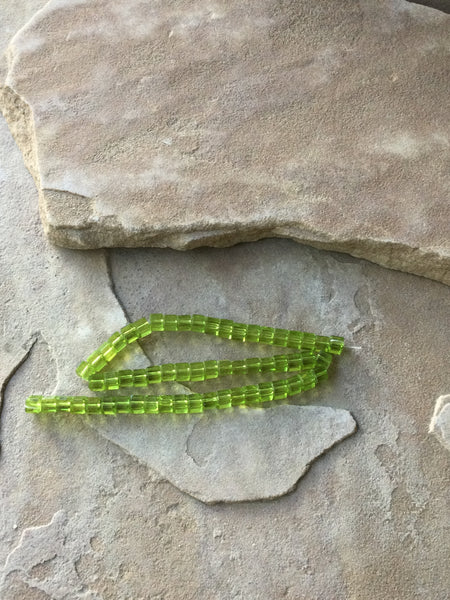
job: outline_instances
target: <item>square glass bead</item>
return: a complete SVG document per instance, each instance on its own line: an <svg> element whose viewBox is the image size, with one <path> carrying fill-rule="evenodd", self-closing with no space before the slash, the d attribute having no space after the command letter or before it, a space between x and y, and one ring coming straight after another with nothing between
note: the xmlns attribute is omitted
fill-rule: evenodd
<svg viewBox="0 0 450 600"><path fill-rule="evenodd" d="M164 329L164 315L159 313L154 313L149 316L149 320L152 332L157 331L163 331Z"/></svg>
<svg viewBox="0 0 450 600"><path fill-rule="evenodd" d="M261 343L267 344L271 344L273 343L274 335L274 329L269 327L262 327L261 330L259 341Z"/></svg>
<svg viewBox="0 0 450 600"><path fill-rule="evenodd" d="M178 381L190 381L191 373L190 371L190 367L189 363L177 363L175 366L175 380Z"/></svg>
<svg viewBox="0 0 450 600"><path fill-rule="evenodd" d="M117 332L118 333L113 334L108 340L118 353L119 352L125 348L127 344L127 342L126 338L122 334Z"/></svg>
<svg viewBox="0 0 450 600"><path fill-rule="evenodd" d="M134 395L130 397L130 413L135 414L144 414L145 410L144 405L144 399L140 396L134 396Z"/></svg>
<svg viewBox="0 0 450 600"><path fill-rule="evenodd" d="M176 377L176 369L174 364L168 363L167 364L161 365L160 370L161 368L161 380L164 381L175 381Z"/></svg>
<svg viewBox="0 0 450 600"><path fill-rule="evenodd" d="M174 396L172 395L166 395L168 396L163 396L159 397L158 406L159 404L159 413L173 413L173 406Z"/></svg>
<svg viewBox="0 0 450 600"><path fill-rule="evenodd" d="M281 347L286 347L287 345L288 340L289 336L289 330L276 328L274 331L273 340L273 345Z"/></svg>
<svg viewBox="0 0 450 600"><path fill-rule="evenodd" d="M189 315L182 315L178 317L178 331L190 331L192 326L192 317Z"/></svg>
<svg viewBox="0 0 450 600"><path fill-rule="evenodd" d="M144 404L144 410L145 414L155 414L159 413L159 404L158 400L154 397L144 398L146 397L140 397L143 398Z"/></svg>
<svg viewBox="0 0 450 600"><path fill-rule="evenodd" d="M218 377L219 373L218 361L214 360L209 360L204 362L205 368L205 379L213 379Z"/></svg>
<svg viewBox="0 0 450 600"><path fill-rule="evenodd" d="M178 331L178 316L176 315L164 315L164 330L167 331Z"/></svg>
<svg viewBox="0 0 450 600"><path fill-rule="evenodd" d="M205 333L212 335L218 335L219 328L220 322L221 320L217 318L208 317L206 318L205 327Z"/></svg>
<svg viewBox="0 0 450 600"><path fill-rule="evenodd" d="M146 318L142 318L132 323L136 331L138 338L140 339L150 334L151 334L152 330L151 326L149 322Z"/></svg>
<svg viewBox="0 0 450 600"><path fill-rule="evenodd" d="M258 343L260 339L261 329L261 327L257 325L248 325L247 328L246 341L249 342L254 343Z"/></svg>
<svg viewBox="0 0 450 600"><path fill-rule="evenodd" d="M240 341L244 342L246 340L247 330L247 325L239 323L234 323L232 328L231 335L231 339Z"/></svg>
<svg viewBox="0 0 450 600"><path fill-rule="evenodd" d="M152 366L147 368L146 369L146 375L148 384L159 383L162 381L162 371L161 367L157 366Z"/></svg>
<svg viewBox="0 0 450 600"><path fill-rule="evenodd" d="M118 372L119 387L121 388L126 387L133 387L133 371L131 370L123 370Z"/></svg>
<svg viewBox="0 0 450 600"><path fill-rule="evenodd" d="M206 319L207 318L201 315L193 314L192 319L191 330L195 332L199 332L204 333L205 331Z"/></svg>
<svg viewBox="0 0 450 600"><path fill-rule="evenodd" d="M139 337L138 333L134 325L135 324L128 324L120 329L121 334L125 339L128 345L129 344L130 344L137 340Z"/></svg>
<svg viewBox="0 0 450 600"><path fill-rule="evenodd" d="M192 362L194 363L190 363L190 381L204 381L205 379L205 363L201 362Z"/></svg>
<svg viewBox="0 0 450 600"><path fill-rule="evenodd" d="M189 412L189 406L187 398L187 396L177 395L174 397L173 404L173 412L179 414L185 414Z"/></svg>
<svg viewBox="0 0 450 600"><path fill-rule="evenodd" d="M231 390L220 390L217 394L218 398L217 400L217 404L218 408L222 409L231 407L232 405L232 395Z"/></svg>
<svg viewBox="0 0 450 600"><path fill-rule="evenodd" d="M203 401L200 395L198 394L191 394L187 396L188 400L188 403L189 413L202 413L204 409L203 408Z"/></svg>

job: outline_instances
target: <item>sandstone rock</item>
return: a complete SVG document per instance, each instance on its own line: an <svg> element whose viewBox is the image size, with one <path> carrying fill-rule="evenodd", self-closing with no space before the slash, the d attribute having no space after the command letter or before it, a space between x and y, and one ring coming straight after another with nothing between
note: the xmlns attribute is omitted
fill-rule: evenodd
<svg viewBox="0 0 450 600"><path fill-rule="evenodd" d="M450 395L441 396L437 399L434 413L430 425L429 433L434 433L439 440L446 448L450 450Z"/></svg>
<svg viewBox="0 0 450 600"><path fill-rule="evenodd" d="M356 424L348 411L318 406L287 406L232 411L178 418L174 417L136 420L133 416L123 419L107 419L97 428L107 437L153 468L179 488L207 503L248 501L274 498L291 491L314 459L340 440L352 434L356 428Z"/></svg>
<svg viewBox="0 0 450 600"><path fill-rule="evenodd" d="M310 2L279 3L273 0L238 2L187 0L173 4L132 0L50 0L13 39L8 50L9 64L0 104L39 188L42 220L53 243L81 249L110 246L169 246L180 250L201 245L221 246L264 237L287 237L316 246L342 251L391 267L450 283L448 73L450 20L444 13L401 0L356 3Z"/></svg>

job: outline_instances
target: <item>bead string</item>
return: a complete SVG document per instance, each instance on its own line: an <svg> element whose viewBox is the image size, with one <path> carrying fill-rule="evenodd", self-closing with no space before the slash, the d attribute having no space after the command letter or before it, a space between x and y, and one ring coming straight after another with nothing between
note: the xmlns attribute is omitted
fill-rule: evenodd
<svg viewBox="0 0 450 600"><path fill-rule="evenodd" d="M319 381L326 378L333 354L340 355L344 346L344 338L337 336L320 336L305 332L237 323L230 320L194 315L173 315L153 314L147 319L143 318L124 327L115 333L75 369L77 374L88 382L89 388L96 392L146 386L167 381L204 381L227 375L243 375L274 372L299 372L295 375L281 380L202 393L163 395L123 395L96 397L80 396L31 396L26 400L25 411L35 413L65 412L79 414L129 414L198 413L215 408L227 408L235 406L256 406L263 402L283 399L315 387ZM136 370L100 371L130 344L155 332L162 331L192 331L243 342L259 343L295 349L297 352L261 358L256 357L240 360L210 360L201 362L165 364Z"/></svg>

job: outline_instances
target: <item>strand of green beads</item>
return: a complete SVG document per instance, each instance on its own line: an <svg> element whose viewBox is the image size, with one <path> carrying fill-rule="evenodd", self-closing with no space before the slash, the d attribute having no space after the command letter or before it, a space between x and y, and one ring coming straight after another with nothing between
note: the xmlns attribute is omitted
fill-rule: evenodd
<svg viewBox="0 0 450 600"><path fill-rule="evenodd" d="M162 331L192 331L217 336L222 338L244 342L260 343L314 352L324 352L332 354L341 354L344 344L344 338L337 336L318 336L311 333L238 323L229 320L199 315L173 315L151 314L148 320L143 318L124 327L113 335L83 362L78 367L76 371L78 375L84 379L88 380L106 366L122 350L129 344L148 335L153 332Z"/></svg>
<svg viewBox="0 0 450 600"><path fill-rule="evenodd" d="M151 384L171 381L186 382L198 382L217 378L228 375L247 375L261 373L303 371L316 368L318 356L308 350L303 352L260 358L258 357L232 361L228 360L210 360L202 362L166 364L148 367L144 369L111 371L93 375L88 380L89 388L93 391L103 391L124 388L145 387Z"/></svg>
<svg viewBox="0 0 450 600"><path fill-rule="evenodd" d="M26 401L25 411L33 413L47 413L66 412L76 414L128 414L197 413L216 408L221 409L237 406L253 406L274 400L281 400L295 394L314 388L317 383L317 378L313 370L309 370L302 375L298 374L288 379L222 390L201 394L175 395L164 395L156 396L144 395L92 397L80 396L56 396L52 397L38 396L30 396Z"/></svg>

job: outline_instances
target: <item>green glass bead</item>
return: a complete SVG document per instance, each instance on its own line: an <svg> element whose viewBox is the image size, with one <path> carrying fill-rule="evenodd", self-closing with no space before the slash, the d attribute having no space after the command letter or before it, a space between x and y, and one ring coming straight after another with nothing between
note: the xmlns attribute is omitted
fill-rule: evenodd
<svg viewBox="0 0 450 600"><path fill-rule="evenodd" d="M148 384L159 383L163 382L162 381L162 368L158 366L153 366L146 369L147 381Z"/></svg>
<svg viewBox="0 0 450 600"><path fill-rule="evenodd" d="M191 327L192 331L196 332L205 333L206 319L207 318L201 315L194 314L192 317L192 323Z"/></svg>
<svg viewBox="0 0 450 600"><path fill-rule="evenodd" d="M235 375L243 375L247 374L247 368L246 361L244 360L236 360L232 362L232 373Z"/></svg>
<svg viewBox="0 0 450 600"><path fill-rule="evenodd" d="M274 371L279 372L287 372L289 367L289 362L287 356L281 355L274 357Z"/></svg>
<svg viewBox="0 0 450 600"><path fill-rule="evenodd" d="M262 327L261 329L259 341L260 343L269 344L273 344L274 334L274 329L270 327Z"/></svg>
<svg viewBox="0 0 450 600"><path fill-rule="evenodd" d="M128 324L120 329L121 336L122 335L125 339L127 344L131 344L139 338L139 335L134 325L135 324Z"/></svg>
<svg viewBox="0 0 450 600"><path fill-rule="evenodd" d="M178 331L178 316L176 315L164 315L164 330L167 331Z"/></svg>
<svg viewBox="0 0 450 600"><path fill-rule="evenodd" d="M116 350L116 354L118 353L125 348L127 344L127 340L126 339L121 333L117 332L116 332L108 340L113 348Z"/></svg>
<svg viewBox="0 0 450 600"><path fill-rule="evenodd" d="M145 398L144 403L144 410L145 414L158 414L159 410L159 403L156 397L148 397L150 398Z"/></svg>
<svg viewBox="0 0 450 600"><path fill-rule="evenodd" d="M315 387L317 383L317 378L314 372L315 371L307 371L302 378L303 380L303 384L302 388L304 392Z"/></svg>
<svg viewBox="0 0 450 600"><path fill-rule="evenodd" d="M95 369L86 361L84 361L77 367L76 371L77 375L84 379L88 379L91 375L95 373Z"/></svg>
<svg viewBox="0 0 450 600"><path fill-rule="evenodd" d="M273 357L264 357L260 359L260 372L262 373L266 373L273 372L274 368L274 361Z"/></svg>
<svg viewBox="0 0 450 600"><path fill-rule="evenodd" d="M189 315L182 315L178 317L178 331L187 331L191 330L192 326L192 317Z"/></svg>
<svg viewBox="0 0 450 600"><path fill-rule="evenodd" d="M231 339L244 342L246 340L247 330L247 325L240 323L234 323L232 328L231 335Z"/></svg>
<svg viewBox="0 0 450 600"><path fill-rule="evenodd" d="M152 332L157 331L164 331L164 327L165 323L164 315L159 313L154 313L149 316L149 320Z"/></svg>
<svg viewBox="0 0 450 600"><path fill-rule="evenodd" d="M88 398L86 399L85 408L85 413L88 414L102 414L103 412L103 408L102 403L100 398L95 399L93 398Z"/></svg>
<svg viewBox="0 0 450 600"><path fill-rule="evenodd" d="M134 326L137 335L139 339L140 339L147 336L147 335L151 334L152 330L151 324L149 322L146 318L142 318L131 324Z"/></svg>
<svg viewBox="0 0 450 600"><path fill-rule="evenodd" d="M218 377L219 375L219 370L218 361L214 360L208 360L210 361L205 361L204 365L205 379L213 379Z"/></svg>
<svg viewBox="0 0 450 600"><path fill-rule="evenodd" d="M189 363L177 363L173 366L175 366L175 380L178 381L190 381L190 367Z"/></svg>
<svg viewBox="0 0 450 600"><path fill-rule="evenodd" d="M117 408L116 399L104 398L102 401L102 413L106 415L113 415L117 414Z"/></svg>
<svg viewBox="0 0 450 600"><path fill-rule="evenodd" d="M230 390L231 396L231 405L234 406L241 406L245 405L246 400L246 396L245 391L243 388L234 388Z"/></svg>
<svg viewBox="0 0 450 600"><path fill-rule="evenodd" d="M201 394L190 394L187 396L188 400L188 405L189 413L202 413L204 409L203 406L203 402Z"/></svg>
<svg viewBox="0 0 450 600"><path fill-rule="evenodd" d="M272 401L274 398L274 387L272 382L265 382L260 384L259 385L260 400L261 402L265 402Z"/></svg>
<svg viewBox="0 0 450 600"><path fill-rule="evenodd" d="M190 363L190 381L204 381L206 378L205 367L205 363L201 362L193 362L195 363Z"/></svg>
<svg viewBox="0 0 450 600"><path fill-rule="evenodd" d="M259 358L249 358L245 360L246 364L247 372L248 374L252 374L261 372L261 359Z"/></svg>
<svg viewBox="0 0 450 600"><path fill-rule="evenodd" d="M289 334L289 330L276 328L274 331L273 340L273 345L282 347L286 347L288 342Z"/></svg>
<svg viewBox="0 0 450 600"><path fill-rule="evenodd" d="M147 385L147 370L145 369L137 369L133 371L133 380L132 387L146 387Z"/></svg>
<svg viewBox="0 0 450 600"><path fill-rule="evenodd" d="M303 332L295 331L289 331L289 333L286 346L292 348L298 349L302 348Z"/></svg>
<svg viewBox="0 0 450 600"><path fill-rule="evenodd" d="M174 407L173 409L174 396L172 395L168 395L166 396L160 396L158 402L159 413L173 413Z"/></svg>
<svg viewBox="0 0 450 600"><path fill-rule="evenodd" d="M174 397L173 406L173 412L179 414L187 414L189 411L189 405L188 401L187 396L183 396L177 395Z"/></svg>
<svg viewBox="0 0 450 600"><path fill-rule="evenodd" d="M261 396L259 391L259 387L255 385L248 385L250 386L245 386L245 404L249 406L251 406L259 403L261 399Z"/></svg>
<svg viewBox="0 0 450 600"><path fill-rule="evenodd" d="M25 402L25 411L31 413L40 413L41 411L41 401L42 397L37 395L33 395L28 397Z"/></svg>
<svg viewBox="0 0 450 600"><path fill-rule="evenodd" d="M119 389L119 379L118 372L110 372L104 374L104 377L105 389L110 390Z"/></svg>
<svg viewBox="0 0 450 600"><path fill-rule="evenodd" d="M94 377L89 379L88 384L90 390L95 391L104 391L106 388L106 384L104 378L102 377L94 378Z"/></svg>
<svg viewBox="0 0 450 600"><path fill-rule="evenodd" d="M343 337L342 337L335 336L330 338L330 342L329 351L331 354L335 354L339 355L342 353L344 346L345 341Z"/></svg>
<svg viewBox="0 0 450 600"><path fill-rule="evenodd" d="M130 398L128 397L122 397L124 398L116 401L117 414L129 414L131 409L130 402Z"/></svg>
<svg viewBox="0 0 450 600"><path fill-rule="evenodd" d="M217 393L213 392L212 393L208 393L203 395L203 406L205 410L207 410L217 408L218 404L218 400Z"/></svg>
<svg viewBox="0 0 450 600"><path fill-rule="evenodd" d="M167 364L161 365L160 370L161 368L161 380L164 381L175 381L176 379L176 369L174 364L169 363Z"/></svg>
<svg viewBox="0 0 450 600"><path fill-rule="evenodd" d="M220 322L218 332L219 337L226 339L231 339L232 337L233 325L233 321L226 319L221 319Z"/></svg>
<svg viewBox="0 0 450 600"><path fill-rule="evenodd" d="M143 397L138 395L132 395L130 398L130 413L133 414L144 414L145 412L145 402Z"/></svg>
<svg viewBox="0 0 450 600"><path fill-rule="evenodd" d="M248 325L247 330L246 341L249 342L253 343L257 343L260 341L261 327L257 325Z"/></svg>
<svg viewBox="0 0 450 600"><path fill-rule="evenodd" d="M218 366L219 376L224 376L231 375L233 371L232 364L232 362L228 360L222 360L218 362Z"/></svg>
<svg viewBox="0 0 450 600"><path fill-rule="evenodd" d="M118 377L119 383L119 387L133 387L133 371L131 370L121 370L123 371L119 371L119 375Z"/></svg>
<svg viewBox="0 0 450 600"><path fill-rule="evenodd" d="M220 390L217 394L217 407L220 409L230 408L232 405L232 397L231 390Z"/></svg>
<svg viewBox="0 0 450 600"><path fill-rule="evenodd" d="M206 317L205 324L205 333L211 335L218 335L219 327L221 319L209 317Z"/></svg>

